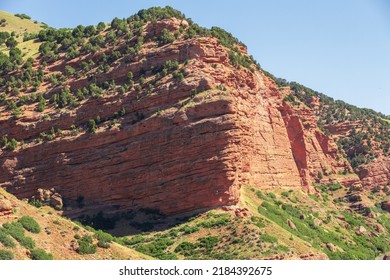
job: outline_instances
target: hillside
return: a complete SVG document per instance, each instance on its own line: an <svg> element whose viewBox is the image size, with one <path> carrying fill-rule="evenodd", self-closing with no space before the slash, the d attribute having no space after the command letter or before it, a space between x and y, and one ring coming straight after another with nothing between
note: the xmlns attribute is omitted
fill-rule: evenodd
<svg viewBox="0 0 390 280"><path fill-rule="evenodd" d="M18 35L22 35L26 33L34 33L39 32L42 28L45 25L36 21L33 21L29 16L25 15L14 15L4 11L0 11L0 32L7 32L11 33L14 32Z"/></svg>
<svg viewBox="0 0 390 280"><path fill-rule="evenodd" d="M96 260L101 259L148 259L148 257L141 254L112 241L112 237L108 237L95 231L91 228L87 229L83 228L82 226L60 216L58 211L47 206L38 208L19 200L0 188L0 260L7 256L11 256L15 259L92 259ZM92 244L86 243L82 243L82 240L87 240L92 237ZM22 222L27 219L29 222ZM79 245L82 244L83 248Z"/></svg>
<svg viewBox="0 0 390 280"><path fill-rule="evenodd" d="M241 201L237 207L225 207L219 210L214 210L194 216L177 225L173 225L167 229L159 229L160 220L151 218L148 223L148 234L130 235L126 243L129 247L157 258L164 259L273 259L277 260L298 259L366 259L383 258L384 253L389 251L389 239L390 219L386 212L373 206L373 210L369 216L362 216L354 212L350 212L351 203L343 197L348 197L346 190L333 188L324 189L317 195L310 195L301 191L278 191L270 192L258 190L254 187L246 186L241 191ZM147 224L129 223L139 228Z"/></svg>
<svg viewBox="0 0 390 280"><path fill-rule="evenodd" d="M389 252L389 129L387 116L338 102L296 83L288 83L269 74L248 54L244 44L220 28L204 29L171 7L143 10L125 20L116 18L110 23L64 29L46 28L28 36L24 44L34 43L38 50L37 54L26 54L12 35L6 38L0 58L0 188L37 206L55 203L56 215L78 220L86 225L112 233L123 254L98 249L97 258L122 256L139 257L133 250L159 259L371 259L378 258ZM67 245L76 234L69 226L70 234L64 234ZM54 247L44 247L57 257ZM67 258L79 258L73 251ZM22 215L38 209L28 208ZM369 119L371 127L364 126Z"/></svg>
<svg viewBox="0 0 390 280"><path fill-rule="evenodd" d="M14 34L15 41L18 42L18 48L21 52L22 57L26 60L30 57L35 57L38 53L40 43L33 39L35 37L30 34L35 34L46 27L46 25L33 20L28 16L23 14L15 15L2 11L0 11L0 51L4 53L8 54L8 50L5 43L9 35L5 34Z"/></svg>

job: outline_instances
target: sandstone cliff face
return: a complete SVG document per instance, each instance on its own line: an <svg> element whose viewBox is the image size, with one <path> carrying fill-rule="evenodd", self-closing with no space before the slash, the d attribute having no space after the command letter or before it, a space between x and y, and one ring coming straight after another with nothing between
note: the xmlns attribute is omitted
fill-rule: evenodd
<svg viewBox="0 0 390 280"><path fill-rule="evenodd" d="M322 183L327 183L326 179L318 178L318 174L326 175L337 174L346 170L353 171L347 160L345 160L338 150L337 146L331 138L323 133L317 126L317 119L315 116L315 107L311 109L302 103L292 104L285 101L280 109L282 113L291 146L292 152L302 180L302 184L309 190L313 182ZM287 88L282 90L284 95L292 94ZM313 100L314 103L318 103L318 100Z"/></svg>
<svg viewBox="0 0 390 280"><path fill-rule="evenodd" d="M374 143L372 146L372 151L375 156L375 159L370 161L367 163L359 166L354 170L359 177L364 187L368 189L371 189L377 186L386 186L390 184L390 158L384 154L380 147L380 143L376 143L375 139L370 139L370 142ZM354 122L349 121L347 122L342 122L337 124L327 125L326 128L336 139L345 138L350 138L349 134L352 130L361 131L366 130L367 126L366 122L362 121L358 121ZM351 155L365 148L361 147L352 147L347 153Z"/></svg>
<svg viewBox="0 0 390 280"><path fill-rule="evenodd" d="M311 192L311 185L319 172L336 172L347 166L346 162L337 160L337 148L331 139L318 130L313 112L309 108L296 109L284 102L281 94L273 81L257 70L252 72L242 67L236 68L230 65L228 51L214 38L197 38L185 40L177 40L171 44L159 47L151 43L145 45L137 58L130 62L121 61L112 65L110 71L97 77L98 81L115 80L119 85L130 71L139 76L141 72L150 74L153 68L160 66L168 60L178 60L181 66L185 65L185 80L179 81L169 76L165 77L149 91L130 90L124 94L109 92L98 99L89 99L73 110L58 112L48 108L51 119L41 120L43 115L26 106L23 117L16 121L9 119L6 112L0 120L1 133L25 142L24 146L14 151L1 150L0 155L0 186L19 197L32 197L38 188L48 189L53 188L63 196L66 205L65 213L72 215L104 209L106 214L140 208L155 208L166 214L172 214L238 203L240 186L247 184L262 188L303 188ZM68 132L71 126L82 127L89 120L99 115L104 121L122 108L126 111L119 125L108 126L106 121L100 125L96 133L82 132L76 135L65 132L54 140L36 143L35 139L43 132L49 131L52 126ZM69 80L69 87L73 91L88 84L88 79ZM174 30L181 24L165 22L163 27ZM47 66L50 71L64 68L63 64ZM84 208L78 208L76 201L83 198ZM150 29L146 28L146 32L157 32L155 27ZM81 64L77 59L66 63Z"/></svg>
<svg viewBox="0 0 390 280"><path fill-rule="evenodd" d="M374 160L367 164L360 167L357 172L364 186L372 188L378 186L386 186L390 184L390 159L382 156Z"/></svg>

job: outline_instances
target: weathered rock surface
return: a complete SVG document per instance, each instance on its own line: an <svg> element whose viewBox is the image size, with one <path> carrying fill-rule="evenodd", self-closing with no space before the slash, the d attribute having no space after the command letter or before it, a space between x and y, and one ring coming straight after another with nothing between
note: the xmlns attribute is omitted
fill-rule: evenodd
<svg viewBox="0 0 390 280"><path fill-rule="evenodd" d="M335 245L331 243L327 243L326 246L331 252L336 252L337 250L336 246Z"/></svg>
<svg viewBox="0 0 390 280"><path fill-rule="evenodd" d="M9 200L4 197L1 197L0 195L0 215L3 216L8 215L12 213L12 204Z"/></svg>
<svg viewBox="0 0 390 280"><path fill-rule="evenodd" d="M323 133L318 127L314 109L308 108L302 104L299 106L293 106L285 101L280 109L282 113L290 142L294 158L302 180L302 184L309 190L311 187L311 183L316 181L319 182L318 174L336 174L343 171L344 169L351 170L349 163L345 160L342 161L337 146L331 138ZM285 95L291 92L284 92Z"/></svg>
<svg viewBox="0 0 390 280"><path fill-rule="evenodd" d="M356 235L360 236L364 235L368 235L368 232L365 227L361 226L359 226L357 230L355 232Z"/></svg>
<svg viewBox="0 0 390 280"><path fill-rule="evenodd" d="M289 227L293 230L297 230L296 225L290 220L287 221Z"/></svg>
<svg viewBox="0 0 390 280"><path fill-rule="evenodd" d="M114 80L119 83L125 79L129 70L139 77L141 72L146 73L170 60L176 60L182 64L186 62L184 80L179 82L167 76L149 92L138 93L133 90L122 95L112 93L82 103L75 109L51 115L51 119L39 121L42 115L29 108L20 120L0 119L0 131L10 137L26 143L23 149L0 152L0 186L21 198L33 196L38 188L55 189L70 206L68 215L76 215L82 212L103 210L108 213L140 208L156 208L166 215L238 203L240 186L248 184L267 189L286 187L311 191L318 172L337 172L349 166L347 162L338 160L337 147L333 141L318 129L314 112L308 108L295 108L283 101L283 97L274 82L258 70L252 72L245 68L236 68L230 65L227 50L214 38L194 38L159 47L151 43L144 46L136 61L117 61L108 72L96 77L99 82ZM122 108L126 111L120 126L100 128L96 134L86 133L58 138L52 141L38 143L34 142L40 133L49 131L52 126L67 131L72 125L81 126L98 115L103 119L109 118ZM147 28L145 32L156 32L161 29L175 30L185 23L164 21L161 28ZM73 91L88 84L88 79L82 79L69 81L69 87ZM86 208L78 209L76 200L82 200ZM65 67L66 63L47 67L58 71L59 67ZM79 65L81 60L66 62L73 65ZM157 35L146 33L145 38Z"/></svg>
<svg viewBox="0 0 390 280"><path fill-rule="evenodd" d="M382 156L372 161L365 165L360 167L357 172L364 186L368 188L373 188L377 186L385 186L389 185L390 181L390 158Z"/></svg>

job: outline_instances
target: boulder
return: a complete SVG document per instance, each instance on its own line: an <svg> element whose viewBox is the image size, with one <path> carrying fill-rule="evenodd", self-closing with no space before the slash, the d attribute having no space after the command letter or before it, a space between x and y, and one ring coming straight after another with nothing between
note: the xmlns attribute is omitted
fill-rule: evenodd
<svg viewBox="0 0 390 280"><path fill-rule="evenodd" d="M7 215L12 213L12 204L8 199L4 198L0 198L0 215Z"/></svg>
<svg viewBox="0 0 390 280"><path fill-rule="evenodd" d="M313 224L317 227L321 225L322 223L322 221L320 219L316 218L313 219Z"/></svg>
<svg viewBox="0 0 390 280"><path fill-rule="evenodd" d="M296 225L290 220L288 220L288 225L291 229L296 230L297 230Z"/></svg>
<svg viewBox="0 0 390 280"><path fill-rule="evenodd" d="M47 201L49 200L51 195L52 195L52 192L50 190L39 188L38 190L37 188L36 195L34 197L35 199L40 201L41 202Z"/></svg>
<svg viewBox="0 0 390 280"><path fill-rule="evenodd" d="M51 206L56 209L62 209L63 205L62 196L60 194L56 193L52 195L50 199L50 206Z"/></svg>
<svg viewBox="0 0 390 280"><path fill-rule="evenodd" d="M337 250L336 246L331 243L327 243L326 246L331 252L333 252L337 251Z"/></svg>
<svg viewBox="0 0 390 280"><path fill-rule="evenodd" d="M357 230L355 231L356 235L360 236L364 235L368 235L368 231L363 226L359 226Z"/></svg>
<svg viewBox="0 0 390 280"><path fill-rule="evenodd" d="M386 230L383 226L379 224L375 224L374 227L374 228L378 233L382 233L386 232Z"/></svg>

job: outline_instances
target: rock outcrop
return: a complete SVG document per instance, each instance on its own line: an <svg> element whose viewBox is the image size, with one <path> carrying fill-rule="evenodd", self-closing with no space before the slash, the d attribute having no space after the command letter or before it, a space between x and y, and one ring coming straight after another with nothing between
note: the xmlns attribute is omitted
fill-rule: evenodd
<svg viewBox="0 0 390 280"><path fill-rule="evenodd" d="M368 188L373 188L377 186L386 186L390 184L390 158L382 156L362 166L357 170L357 174L358 174L364 186Z"/></svg>
<svg viewBox="0 0 390 280"><path fill-rule="evenodd" d="M12 213L12 204L9 200L4 197L0 196L0 216L3 216L8 215Z"/></svg>
<svg viewBox="0 0 390 280"><path fill-rule="evenodd" d="M251 71L243 67L234 67L229 64L229 51L214 38L177 39L173 44L159 46L152 42L145 44L136 58L124 58L112 64L109 71L98 75L95 79L100 83L113 80L118 84L122 83L131 71L135 77L147 76L142 90L133 89L123 94L109 92L97 99L89 99L73 109L60 112L48 109L51 118L42 119L43 113L35 112L33 107L26 107L22 117L14 121L6 112L0 120L1 134L24 142L24 146L14 151L2 150L0 154L0 186L19 197L32 197L38 188L55 188L63 197L65 213L71 215L102 210L109 213L141 208L159 209L164 215L237 204L240 188L244 184L266 189L279 188L292 188L312 191L312 183L317 179L318 173L334 173L349 167L348 163L338 158L337 148L331 139L319 130L312 110L306 107L296 108L283 101L283 96L274 82L259 70ZM183 68L184 79L180 80L168 75L152 83L153 71L168 61L178 61ZM164 29L175 30L186 23L175 21L163 20L161 28L145 28L145 39L158 35L152 33ZM96 133L78 132L77 128L83 128L90 119L97 117L105 121L97 129ZM85 57L47 66L48 75L53 71L59 71L67 65L79 66ZM62 131L54 140L41 142L35 140L44 132L49 131L53 127ZM88 78L70 79L68 85L72 92L89 84ZM109 121L121 108L126 112L121 118L120 125L108 125ZM52 94L59 90L55 88L48 91ZM83 200L83 208L76 202Z"/></svg>

